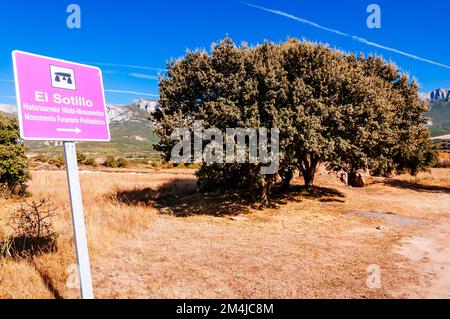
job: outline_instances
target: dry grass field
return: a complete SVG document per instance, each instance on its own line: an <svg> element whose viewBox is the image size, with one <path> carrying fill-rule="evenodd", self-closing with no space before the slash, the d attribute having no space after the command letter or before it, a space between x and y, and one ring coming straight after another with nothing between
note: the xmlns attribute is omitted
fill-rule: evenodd
<svg viewBox="0 0 450 319"><path fill-rule="evenodd" d="M434 169L415 178L406 176L380 180L364 189L346 187L334 176L322 171L317 178L317 188L312 192L305 192L301 187L301 179L295 179L290 194L275 197L275 206L261 210L242 201L237 194L197 194L192 191L195 183L194 170L173 170L119 171L84 171L80 172L96 298L329 298L450 297L450 169ZM78 298L79 292L73 284L73 269L75 257L65 171L34 171L28 188L34 199L49 198L58 209L55 224L58 235L58 251L29 258L0 258L0 298ZM8 235L8 217L21 203L17 200L0 200L0 238ZM367 283L371 275L369 265L377 265L381 271L381 287L371 289Z"/></svg>

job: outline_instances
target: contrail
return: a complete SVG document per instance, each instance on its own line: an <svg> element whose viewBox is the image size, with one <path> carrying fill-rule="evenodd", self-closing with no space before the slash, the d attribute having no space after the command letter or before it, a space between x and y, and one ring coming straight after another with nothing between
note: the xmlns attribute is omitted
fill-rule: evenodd
<svg viewBox="0 0 450 319"><path fill-rule="evenodd" d="M330 32L341 36L348 37L354 40L369 46L371 46L396 53L405 56L421 61L438 66L445 68L450 69L450 66L445 64L441 63L412 54L394 48L379 44L357 36L353 35L334 29L327 27L321 25L306 19L301 18L285 12L278 10L271 9L256 5L246 2L241 2L242 4L261 10L291 19L301 23L307 24L316 28Z"/></svg>
<svg viewBox="0 0 450 319"><path fill-rule="evenodd" d="M159 95L155 94L143 93L134 91L120 90L105 90L105 92L115 93L124 94L128 94L137 95L153 97L159 97Z"/></svg>
<svg viewBox="0 0 450 319"><path fill-rule="evenodd" d="M135 69L146 70L150 70L163 72L167 71L164 69L155 67L143 66L134 65L122 64L109 63L97 62L87 62L85 63L92 64L102 66L119 67Z"/></svg>
<svg viewBox="0 0 450 319"><path fill-rule="evenodd" d="M159 77L157 76L144 74L138 73L130 73L129 76L137 78L140 78L152 80L159 80Z"/></svg>
<svg viewBox="0 0 450 319"><path fill-rule="evenodd" d="M252 7L268 12L285 17L303 23L310 25L317 28L337 34L343 36L349 36L349 34L342 32L338 30L326 27L306 19L300 18L288 13L279 10L275 10L263 7L249 3L245 2L240 2L248 6Z"/></svg>

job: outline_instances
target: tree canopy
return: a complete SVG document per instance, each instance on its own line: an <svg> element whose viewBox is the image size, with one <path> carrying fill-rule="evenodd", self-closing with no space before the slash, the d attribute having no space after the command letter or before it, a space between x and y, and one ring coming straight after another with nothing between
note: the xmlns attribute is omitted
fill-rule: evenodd
<svg viewBox="0 0 450 319"><path fill-rule="evenodd" d="M373 174L386 175L407 170L414 174L430 165L435 157L423 114L428 110L428 104L419 99L417 83L395 65L385 62L381 57L347 54L324 45L294 39L278 44L268 42L252 47L244 44L238 48L231 39L227 38L217 44L213 44L210 53L204 50L188 51L185 57L169 62L167 75L160 81L160 107L154 116L156 120L156 131L162 139L158 147L169 161L172 148L177 142L171 139L171 132L176 128L192 128L194 121L201 120L205 128L214 127L224 131L228 128L254 128L262 127L279 129L280 157L277 174L263 175L259 169L262 163L219 163L208 165L204 163L198 173L200 186L205 188L216 187L234 188L241 187L248 189L255 199L265 202L276 177L280 178L286 188L295 173L299 172L308 188L312 186L318 165L323 162L329 170L345 170L351 177L358 169L370 170Z"/></svg>

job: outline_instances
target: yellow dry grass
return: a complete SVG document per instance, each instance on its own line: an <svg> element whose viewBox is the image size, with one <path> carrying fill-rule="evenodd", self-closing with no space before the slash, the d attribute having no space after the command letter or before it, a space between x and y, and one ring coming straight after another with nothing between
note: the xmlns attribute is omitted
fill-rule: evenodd
<svg viewBox="0 0 450 319"><path fill-rule="evenodd" d="M39 298L52 296L47 286L53 286L54 294L63 296L67 293L66 281L68 276L67 267L76 262L74 248L70 206L66 177L64 171L34 171L29 186L32 197L26 200L48 198L58 209L54 225L58 234L58 253L35 257L33 263L26 260L3 260L0 264L0 298ZM90 252L94 261L97 254L115 243L128 239L132 239L150 224L155 215L155 211L149 208L139 207L130 207L122 203L111 200L109 195L120 189L133 189L141 186L156 188L183 175L189 174L188 178L193 179L192 171L181 172L161 170L157 172L135 173L127 171L123 173L88 171L80 171L80 176L88 235ZM8 223L9 215L21 204L21 200L8 200L0 199L0 240L9 234Z"/></svg>
<svg viewBox="0 0 450 319"><path fill-rule="evenodd" d="M277 207L260 210L223 200L222 194L196 195L176 195L189 190L195 178L192 170L127 171L123 173L91 171L80 172L92 264L95 293L98 298L316 298L383 298L404 295L403 286L421 284L425 278L417 264L395 250L402 241L435 224L449 220L447 202L450 193L450 169L433 169L431 173L422 173L416 179L406 175L376 183L364 189L347 188L333 176L321 171L316 181L321 187L314 195L299 191L276 199ZM56 223L59 247L58 252L37 257L32 261L7 259L0 262L0 298L49 298L53 297L78 298L78 291L65 285L68 278L67 267L75 262L66 178L64 171L35 171L29 188L34 198L49 197L60 209ZM165 192L169 199L163 202L176 212L184 209L193 212L187 217L178 217L158 214L158 209L141 201L152 197L152 190ZM346 215L346 213L360 210L381 213L400 218L410 218L421 222L414 224L388 222L381 219ZM370 289L366 282L369 275L367 268L371 263L381 266L383 278L381 289ZM0 236L6 236L5 217L19 202L1 200L0 205ZM128 201L116 196L118 193L133 194L135 201ZM182 179L186 181L175 187L162 185ZM240 211L241 219L229 219ZM298 177L293 184L298 185L302 182ZM450 239L446 234L440 242Z"/></svg>

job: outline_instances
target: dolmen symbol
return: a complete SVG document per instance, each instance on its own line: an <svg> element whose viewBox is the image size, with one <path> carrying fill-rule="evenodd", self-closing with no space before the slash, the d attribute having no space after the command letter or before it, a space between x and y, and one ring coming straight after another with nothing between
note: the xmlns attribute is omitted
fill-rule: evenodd
<svg viewBox="0 0 450 319"><path fill-rule="evenodd" d="M56 72L55 75L55 82L61 82L61 77L63 81L64 81L68 84L72 84L72 78L71 74L67 73L60 72Z"/></svg>

